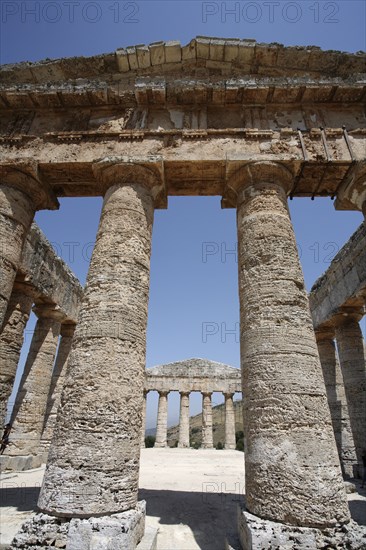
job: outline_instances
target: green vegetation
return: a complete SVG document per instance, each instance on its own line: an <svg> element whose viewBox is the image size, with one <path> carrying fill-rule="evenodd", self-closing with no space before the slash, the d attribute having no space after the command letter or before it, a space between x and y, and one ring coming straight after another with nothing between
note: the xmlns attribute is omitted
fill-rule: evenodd
<svg viewBox="0 0 366 550"><path fill-rule="evenodd" d="M155 441L155 437L150 435L149 435L145 437L145 446L146 448L150 448L154 447Z"/></svg>

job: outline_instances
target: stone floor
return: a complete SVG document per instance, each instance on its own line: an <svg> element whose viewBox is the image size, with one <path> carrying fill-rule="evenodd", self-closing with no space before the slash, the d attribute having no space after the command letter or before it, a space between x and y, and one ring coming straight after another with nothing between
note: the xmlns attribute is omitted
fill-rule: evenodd
<svg viewBox="0 0 366 550"><path fill-rule="evenodd" d="M180 449L143 449L141 460L140 487L140 499L147 500L147 524L158 528L158 550L223 550L225 535L229 538L233 547L237 547L236 536L236 507L244 491L244 472L243 453L231 451ZM34 510L44 470L43 468L17 474L11 473L1 475L0 503L1 549L5 550L22 523ZM350 507L353 519L366 526L366 489L360 489L358 484L358 493L348 494Z"/></svg>

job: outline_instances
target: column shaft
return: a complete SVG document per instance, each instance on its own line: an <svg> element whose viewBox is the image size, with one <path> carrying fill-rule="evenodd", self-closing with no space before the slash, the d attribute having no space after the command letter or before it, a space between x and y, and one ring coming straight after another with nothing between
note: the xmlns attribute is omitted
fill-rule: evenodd
<svg viewBox="0 0 366 550"><path fill-rule="evenodd" d="M74 338L53 437L48 457L47 468L38 504L40 509L57 516L84 517L122 512L137 506L143 392L145 377L146 333L149 286L151 239L154 209L152 193L141 184L120 184L109 188L105 195L100 222Z"/></svg>
<svg viewBox="0 0 366 550"><path fill-rule="evenodd" d="M190 444L189 437L189 393L181 392L180 395L180 407L179 430L179 436L178 447L183 448L189 448Z"/></svg>
<svg viewBox="0 0 366 550"><path fill-rule="evenodd" d="M168 411L167 404L167 398L168 392L159 392L158 412L157 419L157 426L155 443L154 447L167 447L167 415Z"/></svg>
<svg viewBox="0 0 366 550"><path fill-rule="evenodd" d="M235 418L233 398L233 394L224 394L225 398L225 449L236 449L235 424Z"/></svg>
<svg viewBox="0 0 366 550"><path fill-rule="evenodd" d="M274 163L254 163L245 168L241 187L238 192L237 215L239 262L239 283L241 330L241 357L243 390L245 394L246 436L245 462L246 468L246 501L249 512L264 518L287 524L320 527L332 526L336 521L347 522L350 518L334 437L326 394L302 272L298 256L295 237L288 210L286 193L281 179L288 190L292 183L287 170Z"/></svg>
<svg viewBox="0 0 366 550"><path fill-rule="evenodd" d="M30 198L21 191L15 188L0 184L0 293L0 333L3 324L16 275L19 266L23 245L33 219L36 209Z"/></svg>
<svg viewBox="0 0 366 550"><path fill-rule="evenodd" d="M0 336L0 383L1 419L5 417L7 403L12 391L24 338L24 330L29 318L35 294L34 288L23 283L15 282L9 302L3 325L3 330Z"/></svg>
<svg viewBox="0 0 366 550"><path fill-rule="evenodd" d="M40 446L40 441L43 428L49 390L51 382L53 368L60 332L62 315L50 306L42 306L34 309L38 318L21 381L12 415L12 436L8 454L13 457L24 457L13 460L15 468L26 469L41 465Z"/></svg>
<svg viewBox="0 0 366 550"><path fill-rule="evenodd" d="M354 472L354 468L357 463L356 453L351 429L347 403L346 401L342 375L336 351L335 343L333 339L333 334L323 333L320 331L316 333L318 348L324 379L333 428L343 475L353 478Z"/></svg>
<svg viewBox="0 0 366 550"><path fill-rule="evenodd" d="M212 417L212 403L211 399L212 395L211 393L202 393L202 448L213 448L213 440Z"/></svg>
<svg viewBox="0 0 366 550"><path fill-rule="evenodd" d="M143 448L145 447L145 443L146 423L146 405L147 393L149 392L144 391L143 394L142 413L142 421L141 440L141 447Z"/></svg>
<svg viewBox="0 0 366 550"><path fill-rule="evenodd" d="M358 476L362 471L362 455L366 447L366 370L364 344L362 333L358 321L350 316L336 327L336 336L340 362L343 377L352 433L359 467Z"/></svg>
<svg viewBox="0 0 366 550"><path fill-rule="evenodd" d="M42 462L47 461L48 452L51 442L56 421L57 411L60 403L62 391L66 375L66 367L70 352L75 328L75 324L63 324L61 327L60 340L50 385L44 422L44 426L41 438L40 452L42 456Z"/></svg>

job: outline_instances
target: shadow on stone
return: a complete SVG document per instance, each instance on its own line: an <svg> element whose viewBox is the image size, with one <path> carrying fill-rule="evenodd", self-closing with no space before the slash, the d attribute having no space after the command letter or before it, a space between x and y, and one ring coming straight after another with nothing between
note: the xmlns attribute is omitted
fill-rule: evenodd
<svg viewBox="0 0 366 550"><path fill-rule="evenodd" d="M0 490L0 507L16 507L18 511L23 512L37 510L37 503L40 491L40 487L26 487L9 482L4 482L4 483Z"/></svg>
<svg viewBox="0 0 366 550"><path fill-rule="evenodd" d="M352 500L354 501L349 501L349 506L352 518L355 521L360 525L366 526L366 501L356 500Z"/></svg>
<svg viewBox="0 0 366 550"><path fill-rule="evenodd" d="M237 527L236 512L237 504L244 501L243 495L233 493L220 493L173 491L161 490L139 489L139 498L147 501L147 516L152 516L160 518L159 522L161 530L167 525L187 526L192 532L196 542L201 550L222 550L225 546L225 538L236 537ZM179 535L177 532L177 538L171 541L172 547L176 547L179 540Z"/></svg>

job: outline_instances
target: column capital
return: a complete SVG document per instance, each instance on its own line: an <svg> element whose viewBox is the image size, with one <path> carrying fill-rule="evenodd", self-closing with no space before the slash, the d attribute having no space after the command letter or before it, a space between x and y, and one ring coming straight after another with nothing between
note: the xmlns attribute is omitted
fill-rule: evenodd
<svg viewBox="0 0 366 550"><path fill-rule="evenodd" d="M239 166L235 163L228 171L228 175L225 189L222 200L222 208L237 207L239 194L245 193L248 188L255 187L269 187L275 185L281 187L288 195L294 183L294 176L290 170L284 165L278 162L266 161L251 162L243 163Z"/></svg>
<svg viewBox="0 0 366 550"><path fill-rule="evenodd" d="M162 391L158 390L159 398L162 397L167 397L170 392L171 391Z"/></svg>
<svg viewBox="0 0 366 550"><path fill-rule="evenodd" d="M335 210L358 210L362 212L366 218L366 161L361 163L357 163L350 174L346 181L343 182L337 193L337 197L335 203Z"/></svg>
<svg viewBox="0 0 366 550"><path fill-rule="evenodd" d="M211 397L213 392L203 391L201 393L203 397Z"/></svg>
<svg viewBox="0 0 366 550"><path fill-rule="evenodd" d="M146 398L148 393L149 393L150 390L148 390L144 389L143 392L143 397Z"/></svg>
<svg viewBox="0 0 366 550"><path fill-rule="evenodd" d="M52 319L61 323L66 319L65 313L61 311L60 307L53 304L49 304L37 304L33 307L33 311L39 319Z"/></svg>
<svg viewBox="0 0 366 550"><path fill-rule="evenodd" d="M335 330L333 326L326 326L328 327L323 327L315 331L315 335L316 337L317 343L323 341L333 341L335 337Z"/></svg>
<svg viewBox="0 0 366 550"><path fill-rule="evenodd" d="M190 393L192 392L188 391L181 391L179 392L181 397L184 396L190 396Z"/></svg>
<svg viewBox="0 0 366 550"><path fill-rule="evenodd" d="M28 197L35 210L47 209L56 211L59 207L59 202L51 187L46 183L41 181L38 170L38 163L32 160L15 163L6 163L0 165L0 184L12 188L16 189Z"/></svg>
<svg viewBox="0 0 366 550"><path fill-rule="evenodd" d="M15 280L13 287L13 293L15 292L33 298L35 298L39 296L39 291L32 285L24 281L19 281Z"/></svg>
<svg viewBox="0 0 366 550"><path fill-rule="evenodd" d="M333 323L335 328L346 323L350 321L354 321L359 322L363 317L365 313L364 308L359 306L353 307L349 307L345 306L340 308L338 312L332 318Z"/></svg>
<svg viewBox="0 0 366 550"><path fill-rule="evenodd" d="M60 335L63 337L73 337L76 328L76 324L74 323L63 323L61 326L61 327Z"/></svg>
<svg viewBox="0 0 366 550"><path fill-rule="evenodd" d="M144 158L135 159L132 157L123 156L119 157L109 157L101 159L93 164L93 171L95 176L98 181L103 197L110 187L117 185L142 185L150 190L154 200L155 208L163 209L167 207L167 195L165 187L164 167L162 157L158 156L151 156Z"/></svg>
<svg viewBox="0 0 366 550"><path fill-rule="evenodd" d="M228 398L233 398L234 396L234 392L223 392L223 394L226 400Z"/></svg>

